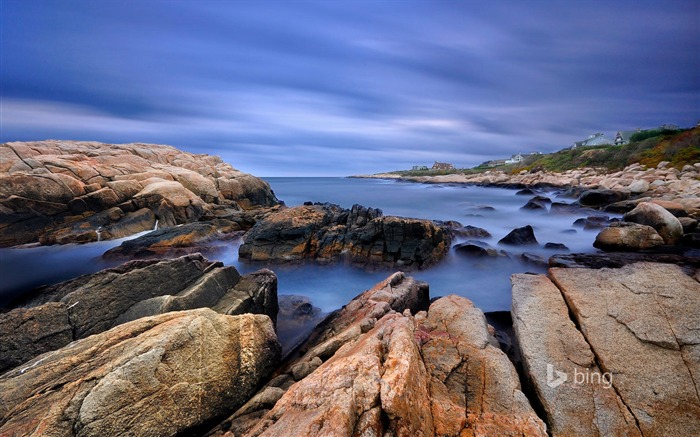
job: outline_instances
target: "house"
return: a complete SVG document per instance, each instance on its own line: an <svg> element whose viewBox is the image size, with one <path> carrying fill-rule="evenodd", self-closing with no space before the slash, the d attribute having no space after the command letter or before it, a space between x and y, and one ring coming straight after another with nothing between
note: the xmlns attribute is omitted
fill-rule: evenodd
<svg viewBox="0 0 700 437"><path fill-rule="evenodd" d="M635 129L637 130L632 130L618 131L615 138L614 143L616 145L625 145L629 143L630 141L631 136L635 134L636 133L641 131L641 129Z"/></svg>
<svg viewBox="0 0 700 437"><path fill-rule="evenodd" d="M450 163L444 163L436 161L435 162L432 167L432 170L452 170L456 168Z"/></svg>
<svg viewBox="0 0 700 437"><path fill-rule="evenodd" d="M511 155L513 156L509 159L505 160L505 164L514 164L522 162L524 159L523 155L519 153L516 155Z"/></svg>
<svg viewBox="0 0 700 437"><path fill-rule="evenodd" d="M573 146L570 148L573 149L580 147L591 146L610 145L614 144L614 140L607 138L604 134L599 132L591 135L586 139L581 141L574 142Z"/></svg>
<svg viewBox="0 0 700 437"><path fill-rule="evenodd" d="M412 171L427 171L428 169L428 167L423 165L415 165L412 167Z"/></svg>
<svg viewBox="0 0 700 437"><path fill-rule="evenodd" d="M501 159L499 160L492 160L486 161L479 165L478 167L483 167L492 168L504 165L506 164L506 160Z"/></svg>

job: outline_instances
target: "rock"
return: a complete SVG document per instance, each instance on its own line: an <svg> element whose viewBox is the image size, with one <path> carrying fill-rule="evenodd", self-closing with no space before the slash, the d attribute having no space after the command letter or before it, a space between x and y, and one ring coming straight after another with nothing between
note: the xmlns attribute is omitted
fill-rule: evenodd
<svg viewBox="0 0 700 437"><path fill-rule="evenodd" d="M663 169L667 168L670 163L669 161L662 161L658 163L656 168L659 169Z"/></svg>
<svg viewBox="0 0 700 437"><path fill-rule="evenodd" d="M291 387L246 435L309 435L466 435L546 435L545 426L536 415L520 388L517 373L504 353L492 344L483 313L464 298L453 295L437 300L425 315L413 317L409 314L391 313L381 318L371 330L354 341L347 343L311 374Z"/></svg>
<svg viewBox="0 0 700 437"><path fill-rule="evenodd" d="M698 221L692 218L688 217L679 217L679 222L680 222L683 229L683 233L685 234L694 232L698 227Z"/></svg>
<svg viewBox="0 0 700 437"><path fill-rule="evenodd" d="M569 249L565 244L559 243L547 242L544 246L545 249L547 249L559 251L569 251Z"/></svg>
<svg viewBox="0 0 700 437"><path fill-rule="evenodd" d="M452 230L455 236L466 238L490 238L493 236L489 232L484 229L474 226L468 225L454 229Z"/></svg>
<svg viewBox="0 0 700 437"><path fill-rule="evenodd" d="M451 236L449 230L430 221L423 220L381 216L381 211L355 205L351 210L343 209L336 205L317 204L312 206L302 206L281 210L262 219L247 233L239 251L239 258L252 261L285 262L309 259L327 263L345 257L352 263L365 266L400 266L404 268L421 268L439 261L450 248Z"/></svg>
<svg viewBox="0 0 700 437"><path fill-rule="evenodd" d="M700 284L683 273L679 267L666 264L638 263L618 269L549 269L552 280L561 291L575 320L595 354L601 369L610 373L612 384L623 403L633 415L642 435L698 435L700 431L700 399L695 384L700 375Z"/></svg>
<svg viewBox="0 0 700 437"><path fill-rule="evenodd" d="M529 253L523 253L520 257L521 260L525 262L536 266L543 267L547 267L548 264L546 259L540 255Z"/></svg>
<svg viewBox="0 0 700 437"><path fill-rule="evenodd" d="M680 241L680 242L683 246L695 248L700 249L700 233L690 233L683 235L683 236Z"/></svg>
<svg viewBox="0 0 700 437"><path fill-rule="evenodd" d="M270 270L261 270L241 277L234 267L225 267L219 262L210 262L198 254L164 261L132 261L118 267L35 290L15 309L0 315L0 350L14 351L11 360L0 371L25 361L40 353L61 347L74 340L97 334L123 323L147 316L208 306L223 314L266 313L274 322L277 312L277 278ZM23 330L13 328L19 321L23 321ZM38 339L33 343L24 342L33 335ZM45 340L41 340L42 333L50 333ZM65 335L68 322L70 335Z"/></svg>
<svg viewBox="0 0 700 437"><path fill-rule="evenodd" d="M633 194L641 194L647 192L650 188L650 183L644 180L635 180L626 188Z"/></svg>
<svg viewBox="0 0 700 437"><path fill-rule="evenodd" d="M515 193L517 195L534 195L535 193L532 189L526 188L520 190Z"/></svg>
<svg viewBox="0 0 700 437"><path fill-rule="evenodd" d="M120 245L109 250L103 254L103 259L138 259L180 256L193 251L204 253L212 252L217 249L208 243L223 239L228 235L241 229L238 224L224 219L218 219L208 222L195 222L173 227L162 228L136 238L125 241Z"/></svg>
<svg viewBox="0 0 700 437"><path fill-rule="evenodd" d="M278 338L282 346L282 353L284 357L293 349L306 339L314 328L321 322L326 315L320 308L314 306L308 297L292 295L278 295L279 310L276 325Z"/></svg>
<svg viewBox="0 0 700 437"><path fill-rule="evenodd" d="M580 205L588 207L599 207L625 200L629 197L629 193L625 192L610 190L589 190L582 193L578 200Z"/></svg>
<svg viewBox="0 0 700 437"><path fill-rule="evenodd" d="M592 269L609 268L619 268L631 264L642 262L647 262L666 263L676 265L683 269L686 274L692 275L698 269L700 269L700 251L695 251L692 249L688 249L683 253L666 253L655 251L646 253L634 252L612 252L589 254L557 254L550 257L549 262L550 267L574 268L588 268Z"/></svg>
<svg viewBox="0 0 700 437"><path fill-rule="evenodd" d="M543 202L532 199L519 209L523 210L527 210L534 211L538 210L543 211L547 211L547 205Z"/></svg>
<svg viewBox="0 0 700 437"><path fill-rule="evenodd" d="M532 226L528 225L520 228L513 229L510 233L500 240L499 240L498 244L511 245L515 246L526 245L537 245L539 244L535 236Z"/></svg>
<svg viewBox="0 0 700 437"><path fill-rule="evenodd" d="M647 202L642 202L630 212L624 215L624 221L632 222L653 227L664 240L666 244L672 245L677 243L683 233L683 229L679 220L661 206Z"/></svg>
<svg viewBox="0 0 700 437"><path fill-rule="evenodd" d="M217 157L189 154L168 146L137 144L114 145L90 142L48 140L36 142L13 142L0 144L0 156L9 160L0 172L0 247L36 242L49 244L97 241L97 229L102 228L101 239L120 238L127 232L139 232L153 228L153 223L158 219L162 227L196 221L213 209L222 205L239 210L273 206L279 203L266 182L238 171ZM150 218L142 211L136 216L130 214L142 209L150 210ZM104 213L115 208L122 212Z"/></svg>
<svg viewBox="0 0 700 437"><path fill-rule="evenodd" d="M586 230L599 229L604 228L615 222L607 216L588 216L590 217L582 218L578 219L573 222L572 226L577 227L581 227Z"/></svg>
<svg viewBox="0 0 700 437"><path fill-rule="evenodd" d="M275 365L279 357L279 348L270 319L266 316L248 314L234 317L217 314L207 308L182 312L176 312L140 319L73 343L69 346L41 356L19 368L0 376L0 435L27 435L31 434L92 436L113 435L177 435L240 406L252 395L258 383Z"/></svg>
<svg viewBox="0 0 700 437"><path fill-rule="evenodd" d="M621 222L612 225L601 231L596 237L593 246L599 249L609 251L636 251L654 248L664 244L663 238L650 226L633 223Z"/></svg>
<svg viewBox="0 0 700 437"><path fill-rule="evenodd" d="M549 212L553 214L570 214L575 212L580 209L579 205L561 202L552 202L550 208Z"/></svg>
<svg viewBox="0 0 700 437"><path fill-rule="evenodd" d="M473 257L482 257L489 256L487 248L482 245L471 243L462 243L454 246L455 253L466 256Z"/></svg>
<svg viewBox="0 0 700 437"><path fill-rule="evenodd" d="M511 278L513 285L512 311L513 327L519 343L525 374L534 388L534 393L545 411L551 436L600 436L615 435L642 436L634 419L610 384L604 377L605 372L596 365L594 355L584 337L569 317L569 310L558 288L542 275L515 274ZM591 380L582 383L578 375L584 375Z"/></svg>

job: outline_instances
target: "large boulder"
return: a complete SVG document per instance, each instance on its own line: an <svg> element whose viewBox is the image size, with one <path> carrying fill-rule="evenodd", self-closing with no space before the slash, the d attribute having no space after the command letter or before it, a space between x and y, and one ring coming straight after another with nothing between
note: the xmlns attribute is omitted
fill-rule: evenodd
<svg viewBox="0 0 700 437"><path fill-rule="evenodd" d="M413 316L407 310L402 314L391 310L369 325L360 314L350 317L358 335L349 336L339 333L335 335L333 352L321 360L317 354L313 360L293 363L292 369L301 371L301 364L308 364L295 385L288 386L277 377L272 381L279 386L268 385L228 421L212 431L209 435L223 435L227 428L236 435L306 435L310 436L385 435L546 435L545 426L535 413L521 390L517 374L513 366L490 333L483 313L465 298L452 295L435 301L427 312L423 311ZM356 311L365 312L364 306L354 305ZM382 293L374 292L374 299L383 299Z"/></svg>
<svg viewBox="0 0 700 437"><path fill-rule="evenodd" d="M225 267L219 262L211 262L197 254L169 260L132 261L117 267L36 290L14 309L0 315L0 349L3 353L0 372L23 362L37 355L63 346L74 340L97 334L123 323L143 317L169 312L208 307L224 314L258 313L267 315L274 321L278 310L277 299L277 279L273 272L266 270L241 276L234 267Z"/></svg>
<svg viewBox="0 0 700 437"><path fill-rule="evenodd" d="M382 265L409 268L419 268L435 263L443 257L450 247L451 235L450 230L431 221L382 216L381 211L356 205L349 210L331 204L316 204L284 209L263 218L247 233L239 251L240 258L253 261L289 262L309 259L325 263L344 257L354 264L369 266Z"/></svg>
<svg viewBox="0 0 700 437"><path fill-rule="evenodd" d="M663 245L665 240L650 226L626 222L620 222L612 225L604 229L596 236L593 246L600 249L608 251L635 251L649 249Z"/></svg>
<svg viewBox="0 0 700 437"><path fill-rule="evenodd" d="M158 220L162 226L171 226L198 220L214 208L224 206L232 210L246 210L277 205L278 201L265 181L237 170L214 156L189 154L168 146L135 143L118 145L87 142L50 140L34 142L13 142L0 144L0 155L4 163L0 167L0 246L9 246L39 241L43 244L95 241L99 239L120 238L126 232L139 232L153 228L153 221ZM152 219L136 223L130 214L143 209L151 210ZM121 211L102 215L99 219L94 216L116 208ZM125 220L131 221L128 226L120 225Z"/></svg>
<svg viewBox="0 0 700 437"><path fill-rule="evenodd" d="M206 308L143 318L75 342L64 348L43 355L0 377L0 435L68 435L85 436L130 435L169 436L180 435L243 404L253 393L261 379L271 371L279 360L279 348L271 320L263 315L225 316Z"/></svg>
<svg viewBox="0 0 700 437"><path fill-rule="evenodd" d="M700 283L685 274L679 267L667 264L637 263L617 269L550 269L551 280L561 291L571 314L594 354L600 369L608 373L614 389L625 408L632 414L642 435L700 435L700 399L696 383L700 378ZM591 403L582 398L582 408L590 408ZM571 342L568 335L565 342Z"/></svg>
<svg viewBox="0 0 700 437"><path fill-rule="evenodd" d="M624 215L624 221L632 222L653 227L663 239L666 244L672 245L677 243L683 234L683 228L679 220L671 213L661 206L650 202L641 202L631 211Z"/></svg>
<svg viewBox="0 0 700 437"><path fill-rule="evenodd" d="M594 354L586 340L569 316L569 310L559 290L545 275L516 274L511 279L513 284L512 311L513 327L518 340L525 374L546 414L549 430L553 436L602 436L615 435L642 436L634 419L607 379L609 375L597 366ZM581 382L581 375L589 379Z"/></svg>

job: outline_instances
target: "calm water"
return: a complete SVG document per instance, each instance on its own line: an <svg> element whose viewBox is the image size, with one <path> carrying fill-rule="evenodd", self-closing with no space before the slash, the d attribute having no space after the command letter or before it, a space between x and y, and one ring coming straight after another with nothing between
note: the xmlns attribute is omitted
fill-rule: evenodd
<svg viewBox="0 0 700 437"><path fill-rule="evenodd" d="M577 233L567 233L575 219L595 213L587 210L567 215L520 211L520 207L527 202L529 196L516 196L514 190L492 188L441 186L366 179L324 178L266 178L279 198L291 207L307 201L332 202L348 208L356 203L382 209L385 215L392 215L440 220L456 220L463 224L486 228L494 238L483 240L495 247L496 242L514 228L529 224L533 226L539 243L553 242L566 244L574 252L591 252L596 232L577 229ZM53 283L110 266L99 258L108 249L121 241L109 241L90 244L16 249L0 249L0 305L11 296L41 284ZM510 310L510 274L518 272L543 272L542 268L513 259L468 259L450 252L445 260L431 269L409 273L429 283L432 297L454 293L468 297L484 311ZM338 308L360 293L389 275L393 270L371 272L341 264L322 266L310 264L270 266L279 277L279 294L297 294L309 296L316 306L328 311ZM236 255L240 241L228 243L218 258L228 265L234 265L243 273L257 270L261 266L241 263ZM527 252L540 254L546 258L555 252L537 248L527 248ZM516 248L505 248L517 257L523 250ZM542 193L557 201L571 202L567 199L555 199L554 193Z"/></svg>

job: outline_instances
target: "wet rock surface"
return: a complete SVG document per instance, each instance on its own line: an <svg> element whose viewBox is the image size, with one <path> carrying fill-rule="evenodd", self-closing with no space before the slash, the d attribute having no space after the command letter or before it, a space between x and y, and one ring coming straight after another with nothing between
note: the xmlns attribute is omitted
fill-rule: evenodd
<svg viewBox="0 0 700 437"><path fill-rule="evenodd" d="M0 153L3 159L0 169L0 247L36 242L51 244L77 243L122 237L135 233L153 229L156 221L163 227L196 221L217 208L227 208L232 211L274 206L279 203L266 182L251 175L238 171L215 156L189 154L169 146L136 143L115 145L92 142L46 140L35 142L13 142L0 144Z"/></svg>
<svg viewBox="0 0 700 437"><path fill-rule="evenodd" d="M0 350L3 354L1 371L18 365L41 353L59 348L74 340L100 333L123 323L143 317L169 312L205 307L209 307L222 314L260 313L268 315L274 321L278 312L277 295L277 279L273 272L264 270L242 276L232 267L225 267L219 262L211 262L196 254L165 261L132 261L117 267L37 290L24 301L17 303L16 308L0 315Z"/></svg>
<svg viewBox="0 0 700 437"><path fill-rule="evenodd" d="M136 435L171 436L184 433L243 404L253 393L260 379L267 375L279 360L279 347L270 318L263 315L230 316L218 314L209 309L197 309L144 318L121 325L108 331L79 340L62 349L42 355L18 368L0 376L0 435L72 435L81 436Z"/></svg>
<svg viewBox="0 0 700 437"><path fill-rule="evenodd" d="M528 225L523 227L514 229L508 234L500 240L499 240L498 244L508 245L512 246L533 245L537 245L539 244L535 236L533 226Z"/></svg>
<svg viewBox="0 0 700 437"><path fill-rule="evenodd" d="M349 210L330 204L317 204L283 209L262 219L247 233L239 250L239 258L252 261L281 262L303 261L308 259L326 263L343 258L354 264L366 266L399 266L403 268L420 268L438 262L449 250L451 239L450 230L427 220L382 216L381 211L356 205Z"/></svg>

